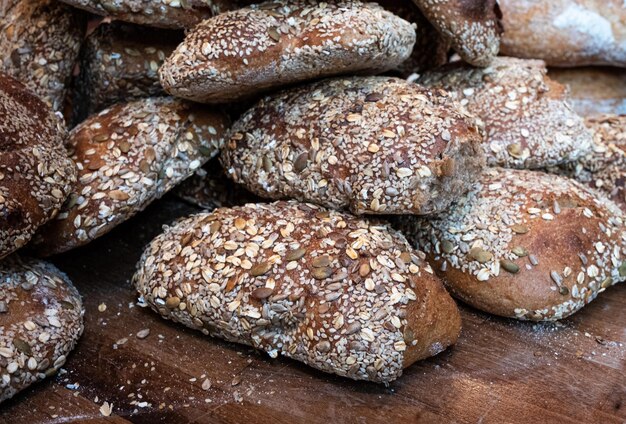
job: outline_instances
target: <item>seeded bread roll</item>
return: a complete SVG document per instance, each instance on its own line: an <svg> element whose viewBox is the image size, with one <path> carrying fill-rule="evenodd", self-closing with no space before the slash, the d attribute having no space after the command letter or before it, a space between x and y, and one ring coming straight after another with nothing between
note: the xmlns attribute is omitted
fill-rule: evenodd
<svg viewBox="0 0 626 424"><path fill-rule="evenodd" d="M451 44L455 50L466 62L476 66L487 66L498 54L500 42L501 25L500 20L502 18L497 0L414 0L428 19Z"/></svg>
<svg viewBox="0 0 626 424"><path fill-rule="evenodd" d="M253 0L163 0L159 1L151 0L60 0L75 7L83 9L95 14L109 17L118 20L155 27L177 29L193 27L201 21L216 14L250 3Z"/></svg>
<svg viewBox="0 0 626 424"><path fill-rule="evenodd" d="M190 175L218 152L228 120L224 115L201 106L170 98L152 98L114 106L86 120L70 132L67 144L72 158L79 168L78 182L56 219L41 228L33 242L35 252L45 256L62 252L85 244L108 232L114 227L142 210Z"/></svg>
<svg viewBox="0 0 626 424"><path fill-rule="evenodd" d="M198 169L194 175L184 181L174 189L174 193L180 198L194 205L210 211L219 207L226 207L239 206L249 203L257 203L263 200L251 193L242 186L235 183L227 177L217 157L207 162L202 168Z"/></svg>
<svg viewBox="0 0 626 424"><path fill-rule="evenodd" d="M78 91L77 102L86 116L79 117L79 122L88 116L116 103L142 98L164 95L165 93L159 82L158 69L184 37L183 31L179 31L149 28L136 25L120 23L100 24L86 40L81 51L81 73L77 83Z"/></svg>
<svg viewBox="0 0 626 424"><path fill-rule="evenodd" d="M474 185L468 196L460 199L453 208L430 220L403 216L398 226L416 247L425 251L431 264L453 294L476 308L498 315L525 320L548 321L562 319L576 312L611 285L623 281L626 275L626 252L623 214L611 201L573 180L540 172L495 168L485 170L483 176Z"/></svg>
<svg viewBox="0 0 626 424"><path fill-rule="evenodd" d="M542 59L552 66L561 66L570 67L588 65L599 65L626 66L626 8L623 0L498 0L502 9L504 31L501 50L503 55Z"/></svg>
<svg viewBox="0 0 626 424"><path fill-rule="evenodd" d="M63 147L63 139L66 134L63 123L43 101L29 91L25 86L9 76L0 73L0 259L23 246L29 241L37 228L55 216L71 190L76 180L76 169Z"/></svg>
<svg viewBox="0 0 626 424"><path fill-rule="evenodd" d="M72 351L83 330L83 316L84 312L81 297L66 275L52 265L42 261L25 259L12 256L0 262L0 353L0 402L7 400L20 391L34 383L52 375L65 363L67 355Z"/></svg>
<svg viewBox="0 0 626 424"><path fill-rule="evenodd" d="M617 116L613 115L586 119L586 124L594 131L594 142L592 151L577 161L556 167L549 168L547 171L573 178L605 193L619 206L626 212L626 115Z"/></svg>
<svg viewBox="0 0 626 424"><path fill-rule="evenodd" d="M275 358L280 354L303 362L320 370L355 379L386 383L400 377L403 369L416 361L439 353L456 341L460 330L460 317L455 304L422 258L423 254L412 249L400 234L379 223L362 220L346 214L292 201L269 204L251 204L230 209L222 208L183 219L152 241L141 258L133 282L143 300L162 316L207 334L259 348Z"/></svg>
<svg viewBox="0 0 626 424"><path fill-rule="evenodd" d="M327 80L293 89L265 98L241 117L232 127L229 139L222 151L221 160L229 176L259 196L273 199L290 198L313 202L331 208L349 208L354 214L428 214L443 210L457 197L463 195L484 164L481 148L481 137L472 119L467 117L443 92L427 90L400 79L387 77L353 77Z"/></svg>
<svg viewBox="0 0 626 424"><path fill-rule="evenodd" d="M312 0L289 0L280 2L268 2L220 15L203 22L187 35L185 40L166 61L159 71L162 85L172 95L200 102L215 103L231 101L253 96L265 90L320 77L348 73L376 73L395 68L410 56L416 38L415 30L411 24L383 9L380 5L353 0L341 0L319 3Z"/></svg>
<svg viewBox="0 0 626 424"><path fill-rule="evenodd" d="M489 67L480 70L458 62L443 67L438 70L424 73L416 82L426 86L446 90L484 123L487 135L483 145L488 165L532 169L555 165L576 160L586 154L591 148L592 136L585 126L582 118L575 114L566 102L566 88L546 77L545 63L538 61L499 57Z"/></svg>
<svg viewBox="0 0 626 424"><path fill-rule="evenodd" d="M86 27L86 20L83 14L54 0L7 0L0 3L0 69L19 80L38 95L56 111L62 111L67 85L71 77Z"/></svg>

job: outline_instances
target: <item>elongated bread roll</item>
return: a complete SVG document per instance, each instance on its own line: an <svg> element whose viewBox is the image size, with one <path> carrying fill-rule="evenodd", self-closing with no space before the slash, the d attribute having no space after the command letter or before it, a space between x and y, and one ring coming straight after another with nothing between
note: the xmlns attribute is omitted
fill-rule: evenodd
<svg viewBox="0 0 626 424"><path fill-rule="evenodd" d="M388 382L400 377L403 369L415 361L438 353L455 342L460 331L460 318L456 306L422 258L423 254L412 249L400 234L379 223L362 220L346 214L292 201L269 204L254 204L195 215L179 221L151 242L141 258L133 282L143 300L164 317L211 335L246 344L265 351L272 357L283 355L303 362L320 370L359 380Z"/></svg>

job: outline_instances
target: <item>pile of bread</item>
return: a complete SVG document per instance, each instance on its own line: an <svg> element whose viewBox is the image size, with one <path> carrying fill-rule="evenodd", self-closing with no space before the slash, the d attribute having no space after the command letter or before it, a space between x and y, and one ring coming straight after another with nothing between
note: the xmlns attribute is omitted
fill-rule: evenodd
<svg viewBox="0 0 626 424"><path fill-rule="evenodd" d="M162 316L205 333L301 361L320 370L355 379L387 383L399 377L409 364L442 351L457 341L462 323L456 305L445 289L468 304L489 313L524 320L560 320L577 311L610 286L626 279L625 174L626 116L579 117L567 103L567 89L547 76L546 65L626 65L626 9L622 1L458 0L383 0L379 2L283 0L260 3L232 0L11 0L4 2L0 24L0 259L0 401L59 369L82 332L83 307L78 293L64 273L39 259L85 245L136 214L177 185L177 195L206 209L174 223L147 246L132 280L141 300Z"/></svg>

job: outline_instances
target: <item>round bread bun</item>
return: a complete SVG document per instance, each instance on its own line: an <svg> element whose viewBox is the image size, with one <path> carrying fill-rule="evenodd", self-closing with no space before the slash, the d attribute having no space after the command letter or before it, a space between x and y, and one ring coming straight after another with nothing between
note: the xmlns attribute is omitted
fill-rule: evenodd
<svg viewBox="0 0 626 424"><path fill-rule="evenodd" d="M223 141L223 135L229 122L226 116L202 106L171 98L149 98L125 104L118 104L91 117L70 131L67 143L70 154L78 168L78 182L56 218L40 229L32 243L32 248L40 255L46 256L66 251L85 244L107 233L113 228L141 211L153 201L159 198L217 154Z"/></svg>
<svg viewBox="0 0 626 424"><path fill-rule="evenodd" d="M190 31L185 40L166 61L159 71L162 85L171 95L199 102L216 103L245 99L272 88L326 76L350 73L377 73L394 68L409 57L416 40L415 28L411 24L383 9L380 5L353 0L338 0L319 3L313 0L290 0L279 2L267 2L219 15L203 22Z"/></svg>
<svg viewBox="0 0 626 424"><path fill-rule="evenodd" d="M445 89L484 124L486 132L484 147L488 165L505 167L534 169L573 161L585 155L591 149L592 137L581 118L567 104L565 87L547 77L545 65L542 61L497 57L488 68L477 69L458 62L425 73L416 81L428 87Z"/></svg>
<svg viewBox="0 0 626 424"><path fill-rule="evenodd" d="M133 282L143 300L162 316L213 336L248 345L267 352L273 357L281 355L295 359L320 370L355 379L386 383L400 377L403 369L416 361L439 353L456 341L460 330L460 317L456 306L419 252L412 249L403 236L380 223L360 219L345 213L326 210L317 206L290 201L267 204L249 204L242 207L217 209L212 213L202 213L179 221L151 242L141 258Z"/></svg>
<svg viewBox="0 0 626 424"><path fill-rule="evenodd" d="M83 318L84 310L80 296L66 275L52 265L42 261L20 258L12 256L0 262L0 402L7 400L20 391L34 383L52 375L65 363L67 356L73 349L83 330Z"/></svg>
<svg viewBox="0 0 626 424"><path fill-rule="evenodd" d="M56 215L76 180L76 168L67 155L62 143L66 133L62 122L43 101L26 89L24 85L4 74L0 75L0 259L23 246L30 240L36 229Z"/></svg>
<svg viewBox="0 0 626 424"><path fill-rule="evenodd" d="M349 208L354 214L429 214L443 210L456 198L464 194L484 164L481 145L482 139L475 124L445 92L425 89L401 79L389 77L353 77L325 80L266 97L242 116L231 128L230 136L222 151L221 160L229 176L259 196L273 199L292 198L315 203L334 209Z"/></svg>
<svg viewBox="0 0 626 424"><path fill-rule="evenodd" d="M562 319L577 311L610 286L624 280L626 276L626 237L623 214L609 199L573 180L541 172L494 168L486 169L467 197L462 198L449 210L430 220L413 217L402 217L398 226L414 245L425 252L432 266L453 294L474 307L493 314L525 320L546 321Z"/></svg>

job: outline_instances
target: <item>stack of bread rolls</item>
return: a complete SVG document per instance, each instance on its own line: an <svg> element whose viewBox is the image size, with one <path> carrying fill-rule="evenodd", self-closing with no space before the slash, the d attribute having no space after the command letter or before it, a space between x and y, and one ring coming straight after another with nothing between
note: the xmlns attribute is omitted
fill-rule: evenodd
<svg viewBox="0 0 626 424"><path fill-rule="evenodd" d="M570 107L568 90L546 66L607 65L624 67L624 9L610 1L614 13L578 0L565 0L548 5L531 1L340 0L218 1L152 2L144 0L54 1L10 0L0 27L0 48L5 53L0 80L0 137L0 249L2 281L0 298L0 401L59 368L81 333L83 312L79 294L62 273L41 260L20 258L13 253L20 248L35 256L48 256L84 246L141 211L169 191L205 210L175 222L145 248L132 280L135 291L157 314L209 335L253 346L275 357L283 354L323 371L354 379L390 383L411 363L439 353L455 343L462 327L458 308L446 290L469 305L500 316L533 321L565 319L614 284L626 279L625 183L625 118L611 114L586 118ZM585 24L603 25L587 32L573 24L589 11ZM33 36L33 26L47 28L42 37Z"/></svg>

